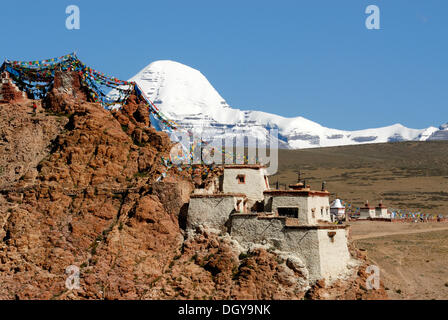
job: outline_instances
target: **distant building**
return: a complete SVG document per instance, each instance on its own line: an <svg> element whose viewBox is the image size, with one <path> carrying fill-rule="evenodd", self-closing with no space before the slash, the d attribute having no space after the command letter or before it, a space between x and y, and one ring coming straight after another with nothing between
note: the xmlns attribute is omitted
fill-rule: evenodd
<svg viewBox="0 0 448 320"><path fill-rule="evenodd" d="M375 207L375 218L384 218L388 219L391 218L391 214L388 211L388 210L387 206L384 206L382 202L381 200L377 207Z"/></svg>
<svg viewBox="0 0 448 320"><path fill-rule="evenodd" d="M345 219L345 210L346 210L345 206L342 205L342 203L340 199L336 199L331 203L330 208L330 212L332 217L332 221L341 220Z"/></svg>
<svg viewBox="0 0 448 320"><path fill-rule="evenodd" d="M359 219L363 219L374 218L375 216L375 207L374 207L370 205L369 204L368 200L367 200L364 206L360 208L360 214Z"/></svg>
<svg viewBox="0 0 448 320"><path fill-rule="evenodd" d="M369 204L367 200L364 206L360 208L360 215L359 219L373 219L378 218L387 219L391 218L391 216L386 206L380 201L379 205L375 207L374 207L370 205Z"/></svg>

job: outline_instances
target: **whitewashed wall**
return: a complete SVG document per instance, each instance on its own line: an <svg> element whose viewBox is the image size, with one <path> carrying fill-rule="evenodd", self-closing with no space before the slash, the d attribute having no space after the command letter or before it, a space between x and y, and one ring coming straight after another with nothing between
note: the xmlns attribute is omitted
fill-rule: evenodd
<svg viewBox="0 0 448 320"><path fill-rule="evenodd" d="M318 220L331 221L329 201L329 197L313 196L276 195L266 194L265 197L265 210L268 212L272 212L277 213L277 209L280 207L295 207L299 208L299 214L298 218L300 224L313 225L317 224ZM324 214L321 216L321 208L323 208ZM313 219L312 209L316 210L315 211Z"/></svg>
<svg viewBox="0 0 448 320"><path fill-rule="evenodd" d="M268 188L265 181L265 175L266 173L264 168L257 169L247 168L224 168L224 177L223 181L222 190L225 193L242 193L246 195L248 199L248 205L251 205L257 201L260 201L264 199L263 191L267 190ZM241 174L245 176L245 183L243 184L238 183L237 176Z"/></svg>
<svg viewBox="0 0 448 320"><path fill-rule="evenodd" d="M345 273L347 270L347 265L350 260L350 255L348 250L346 229L339 229L331 230L319 229L317 232L319 244L321 274L323 278L332 280L337 275ZM327 232L335 232L332 242Z"/></svg>
<svg viewBox="0 0 448 320"><path fill-rule="evenodd" d="M387 208L383 208L377 207L375 209L375 217L380 218L390 218L390 214L388 214Z"/></svg>
<svg viewBox="0 0 448 320"><path fill-rule="evenodd" d="M327 221L330 222L331 220L330 209L329 198L328 196L324 197L320 196L311 196L307 198L308 200L308 212L310 223L310 224L314 224L317 223L317 220ZM312 209L315 209L315 218L312 218ZM322 208L323 212L321 210Z"/></svg>
<svg viewBox="0 0 448 320"><path fill-rule="evenodd" d="M242 200L242 197L225 196L221 197L192 197L189 204L187 220L187 229L193 230L194 229L201 225L206 227L215 229L224 232L226 231L226 222L228 221L230 214L236 210L237 204L237 200Z"/></svg>
<svg viewBox="0 0 448 320"><path fill-rule="evenodd" d="M374 218L375 216L375 209L373 208L367 208L361 207L360 210L360 219Z"/></svg>
<svg viewBox="0 0 448 320"><path fill-rule="evenodd" d="M328 279L331 280L336 279L347 272L347 265L350 259L350 255L347 246L346 229L310 229L291 227L286 227L285 222L286 220L282 218L266 219L260 219L254 214L250 215L232 215L231 220L231 236L244 246L249 248L253 243L265 245L281 251L285 251L295 255L304 262L309 274L310 280ZM326 232L336 232L335 239L333 243Z"/></svg>

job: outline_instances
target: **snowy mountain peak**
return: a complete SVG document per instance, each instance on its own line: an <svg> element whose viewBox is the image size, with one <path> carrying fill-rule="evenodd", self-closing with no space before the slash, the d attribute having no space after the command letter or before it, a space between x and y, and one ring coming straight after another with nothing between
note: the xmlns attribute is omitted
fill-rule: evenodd
<svg viewBox="0 0 448 320"><path fill-rule="evenodd" d="M200 71L175 61L166 60L154 61L129 80L137 82L150 99L155 103L166 116L180 124L183 128L198 132L210 132L216 138L226 138L246 136L256 137L262 142L267 140L278 141L280 148L304 148L401 141L414 140L418 141L448 139L448 124L441 126L440 130L434 127L423 129L410 129L398 123L387 127L353 131L349 131L327 128L317 123L302 117L288 118L260 111L244 111L230 107L225 100L210 83ZM278 138L269 135L272 128L278 128Z"/></svg>
<svg viewBox="0 0 448 320"><path fill-rule="evenodd" d="M444 123L446 124L442 124L439 128L441 130L448 130L448 123Z"/></svg>
<svg viewBox="0 0 448 320"><path fill-rule="evenodd" d="M226 102L213 87L201 72L190 67L174 61L166 60L160 60L150 64L142 70L130 80L137 82L153 102L160 107L167 116L174 118L203 114L213 117L218 115L220 111L229 107Z"/></svg>

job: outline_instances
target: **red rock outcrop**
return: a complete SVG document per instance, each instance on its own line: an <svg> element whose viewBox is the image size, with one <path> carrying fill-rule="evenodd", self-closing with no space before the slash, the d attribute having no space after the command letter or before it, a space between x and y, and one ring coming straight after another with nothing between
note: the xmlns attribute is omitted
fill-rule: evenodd
<svg viewBox="0 0 448 320"><path fill-rule="evenodd" d="M26 95L25 93L20 91L18 87L11 81L9 74L5 71L0 74L0 103L17 103L26 100Z"/></svg>

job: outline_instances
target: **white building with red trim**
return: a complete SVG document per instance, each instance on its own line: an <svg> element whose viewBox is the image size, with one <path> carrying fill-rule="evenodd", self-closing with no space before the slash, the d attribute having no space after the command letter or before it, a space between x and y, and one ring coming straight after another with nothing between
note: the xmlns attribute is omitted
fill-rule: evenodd
<svg viewBox="0 0 448 320"><path fill-rule="evenodd" d="M270 189L269 182L265 166L253 164L251 165L240 165L236 164L234 165L224 165L224 173L222 177L222 182L220 188L223 193L242 193L246 195L248 201L247 205L251 207L257 202L265 200L263 192Z"/></svg>
<svg viewBox="0 0 448 320"><path fill-rule="evenodd" d="M370 205L368 201L367 199L363 207L360 207L360 214L359 219L365 219L374 218L375 216L375 207Z"/></svg>
<svg viewBox="0 0 448 320"><path fill-rule="evenodd" d="M360 214L359 219L390 219L392 215L388 212L388 208L380 200L380 203L376 207L371 205L370 206L368 201L367 200L364 206L360 208Z"/></svg>
<svg viewBox="0 0 448 320"><path fill-rule="evenodd" d="M187 233L191 233L198 228L205 228L223 235L229 234L232 239L237 241L243 250L249 250L254 246L263 246L295 261L299 261L303 272L311 283L320 279L332 281L348 275L357 261L351 258L347 245L348 225L332 225L329 198L330 194L323 183L322 190L313 190L308 184L300 182L289 186L288 190L270 189L265 167L258 165L225 165L221 176L217 177L215 183L216 187L196 192L191 196L187 219Z"/></svg>

